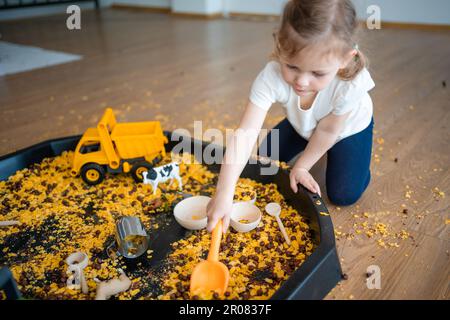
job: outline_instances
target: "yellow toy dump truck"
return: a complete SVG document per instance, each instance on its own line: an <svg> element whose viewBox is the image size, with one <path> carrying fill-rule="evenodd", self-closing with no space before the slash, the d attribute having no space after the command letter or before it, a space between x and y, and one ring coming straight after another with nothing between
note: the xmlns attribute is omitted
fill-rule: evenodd
<svg viewBox="0 0 450 320"><path fill-rule="evenodd" d="M106 172L114 173L131 172L134 179L138 182L143 181L142 172L150 170L160 156L164 157L166 153L164 145L169 140L164 135L159 121L140 122L128 123L117 123L112 108L107 108L96 128L88 128L77 145L74 156L71 174L74 176L80 174L82 179L89 185L96 185L103 181Z"/></svg>

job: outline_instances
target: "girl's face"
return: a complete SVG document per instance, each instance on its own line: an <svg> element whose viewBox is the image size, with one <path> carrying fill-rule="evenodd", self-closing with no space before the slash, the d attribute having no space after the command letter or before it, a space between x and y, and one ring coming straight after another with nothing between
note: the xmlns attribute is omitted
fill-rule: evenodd
<svg viewBox="0 0 450 320"><path fill-rule="evenodd" d="M343 60L333 55L326 57L320 58L320 55L317 55L317 51L306 48L292 58L284 58L280 57L281 68L281 72L284 80L293 88L297 95L306 97L312 95L325 88L334 78L339 70L339 69L344 68L356 53L356 50L352 50Z"/></svg>

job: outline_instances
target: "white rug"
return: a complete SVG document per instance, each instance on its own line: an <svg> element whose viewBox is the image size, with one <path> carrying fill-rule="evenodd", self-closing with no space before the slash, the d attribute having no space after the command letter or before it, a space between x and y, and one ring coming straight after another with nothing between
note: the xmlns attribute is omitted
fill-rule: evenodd
<svg viewBox="0 0 450 320"><path fill-rule="evenodd" d="M16 44L3 41L0 41L0 76L22 72L55 65L74 61L82 59L82 56L55 51L47 50L37 47L21 45Z"/></svg>

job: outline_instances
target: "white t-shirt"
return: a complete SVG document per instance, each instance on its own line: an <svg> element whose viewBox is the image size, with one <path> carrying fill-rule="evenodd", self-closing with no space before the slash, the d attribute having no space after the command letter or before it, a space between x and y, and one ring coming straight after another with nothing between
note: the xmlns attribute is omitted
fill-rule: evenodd
<svg viewBox="0 0 450 320"><path fill-rule="evenodd" d="M275 61L270 61L260 73L255 80L252 86L249 99L255 105L265 110L269 110L272 104L279 101L285 109L287 119L296 131L305 139L309 140L318 122L323 118L332 112L333 114L340 115L350 113L341 132L338 137L337 141L362 131L370 124L373 113L373 106L372 101L368 93L375 85L366 67L360 71L355 78L349 81L345 81L336 76L328 86L322 90L318 92L312 105L309 109L305 110L300 107L301 103L300 98L294 90L282 77L279 63Z"/></svg>

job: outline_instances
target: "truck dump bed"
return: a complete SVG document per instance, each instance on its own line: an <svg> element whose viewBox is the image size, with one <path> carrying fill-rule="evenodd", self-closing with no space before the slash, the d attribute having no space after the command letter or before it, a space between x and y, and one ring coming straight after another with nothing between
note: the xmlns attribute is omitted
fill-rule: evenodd
<svg viewBox="0 0 450 320"><path fill-rule="evenodd" d="M114 143L117 152L120 158L125 159L129 159L139 157L150 156L154 154L158 154L162 148L164 151L164 143L167 143L167 139L163 134L159 121L149 121L147 122L119 123L115 125L111 133L111 138Z"/></svg>

